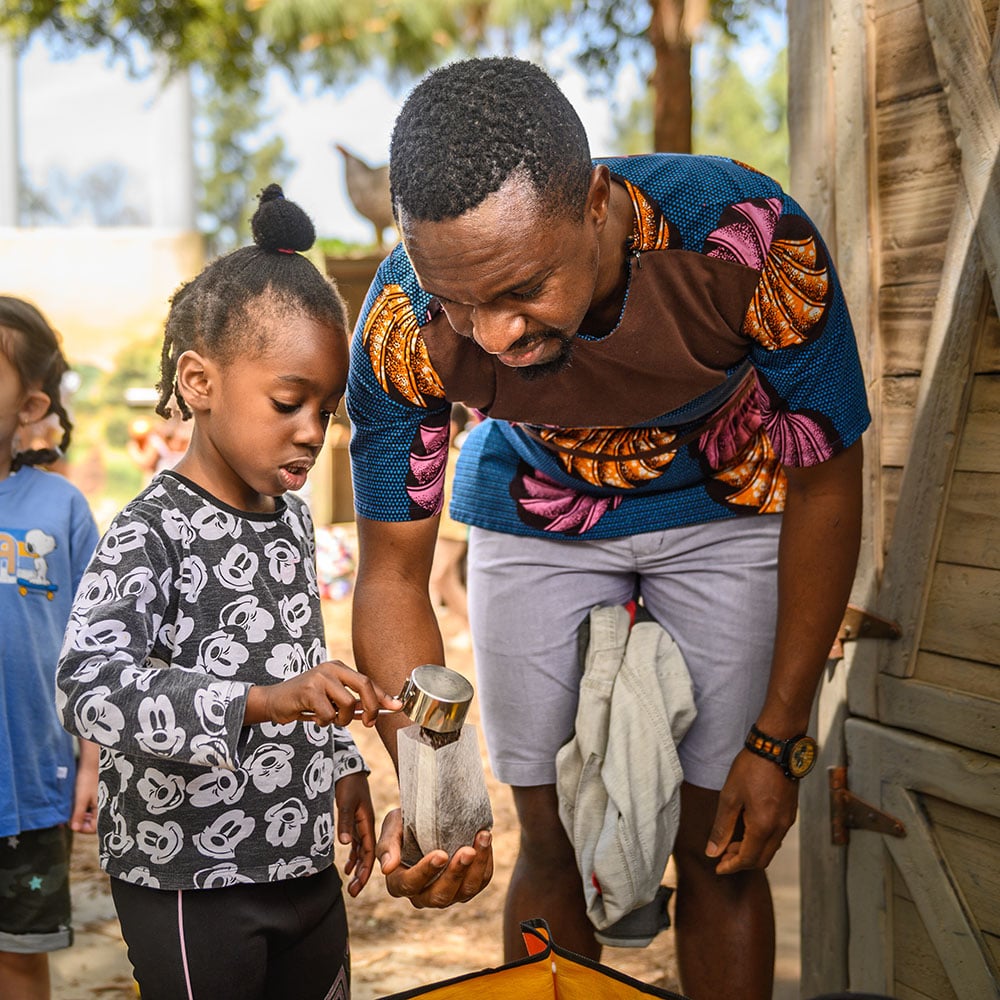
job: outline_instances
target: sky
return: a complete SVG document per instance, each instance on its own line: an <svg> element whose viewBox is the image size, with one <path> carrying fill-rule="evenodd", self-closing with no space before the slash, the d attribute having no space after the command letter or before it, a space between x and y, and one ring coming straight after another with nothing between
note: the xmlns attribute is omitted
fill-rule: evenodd
<svg viewBox="0 0 1000 1000"><path fill-rule="evenodd" d="M35 186L41 186L53 168L71 177L108 161L125 165L129 173L128 197L136 203L144 200L153 156L158 155L154 135L158 81L130 79L121 63L109 64L106 55L92 52L57 60L37 36L20 61L21 161ZM341 156L332 144L340 143L373 165L386 162L392 125L407 90L395 94L373 75L340 94L307 85L297 94L280 72L270 77L269 110L274 112L273 127L284 137L288 156L297 164L285 187L287 195L298 201L313 217L319 235L366 243L372 238L371 224L356 214L346 197ZM565 59L563 70L556 70L561 87L581 114L595 155L611 152L611 118L607 103L587 94L584 77ZM639 91L635 73L625 72L617 85L621 95Z"/></svg>

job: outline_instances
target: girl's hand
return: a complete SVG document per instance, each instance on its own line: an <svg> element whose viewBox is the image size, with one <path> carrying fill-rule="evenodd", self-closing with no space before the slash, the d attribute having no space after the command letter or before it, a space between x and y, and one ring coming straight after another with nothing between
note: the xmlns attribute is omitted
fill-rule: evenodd
<svg viewBox="0 0 1000 1000"><path fill-rule="evenodd" d="M338 779L335 786L335 797L337 808L337 834L339 843L351 846L350 855L344 867L345 876L353 875L347 887L350 895L355 898L367 884L373 869L375 852L374 815L367 775L361 772L356 772Z"/></svg>
<svg viewBox="0 0 1000 1000"><path fill-rule="evenodd" d="M243 725L269 721L281 724L293 721L313 721L320 725L347 725L356 718L355 713L360 707L364 726L374 726L380 709L397 712L403 705L398 698L388 695L369 678L348 667L341 660L323 662L299 675L277 684L253 686L248 693Z"/></svg>
<svg viewBox="0 0 1000 1000"><path fill-rule="evenodd" d="M80 755L78 760L74 796L74 806L70 821L71 831L87 834L93 834L97 831L99 751L98 745L82 739L79 744Z"/></svg>

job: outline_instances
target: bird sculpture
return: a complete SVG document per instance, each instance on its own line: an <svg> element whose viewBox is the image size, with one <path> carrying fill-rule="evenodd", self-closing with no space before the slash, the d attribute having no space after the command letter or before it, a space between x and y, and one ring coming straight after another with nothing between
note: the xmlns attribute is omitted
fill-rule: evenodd
<svg viewBox="0 0 1000 1000"><path fill-rule="evenodd" d="M384 231L395 226L392 211L388 165L372 166L337 142L334 146L344 157L345 181L349 200L357 212L372 223L375 229L375 241L379 252L386 248Z"/></svg>

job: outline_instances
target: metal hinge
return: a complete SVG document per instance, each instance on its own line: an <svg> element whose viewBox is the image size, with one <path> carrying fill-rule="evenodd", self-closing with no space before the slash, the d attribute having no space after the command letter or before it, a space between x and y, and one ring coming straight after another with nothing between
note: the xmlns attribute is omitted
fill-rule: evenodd
<svg viewBox="0 0 1000 1000"><path fill-rule="evenodd" d="M844 658L843 643L861 638L898 639L901 635L900 626L895 622L880 617L857 606L849 604L844 614L840 628L828 658L834 660Z"/></svg>
<svg viewBox="0 0 1000 1000"><path fill-rule="evenodd" d="M849 829L865 830L900 838L906 837L906 831L902 822L854 795L847 787L847 768L842 766L828 768L830 794L831 838L834 845L846 845L849 840Z"/></svg>

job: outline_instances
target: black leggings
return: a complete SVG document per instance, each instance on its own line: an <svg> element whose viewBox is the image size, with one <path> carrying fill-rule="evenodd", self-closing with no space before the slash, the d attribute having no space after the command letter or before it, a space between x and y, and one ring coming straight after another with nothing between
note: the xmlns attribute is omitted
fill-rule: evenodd
<svg viewBox="0 0 1000 1000"><path fill-rule="evenodd" d="M334 1000L347 1000L351 992L346 911L337 868L330 866L318 874L268 883L182 891L160 890L111 879L112 894L142 1000Z"/></svg>

